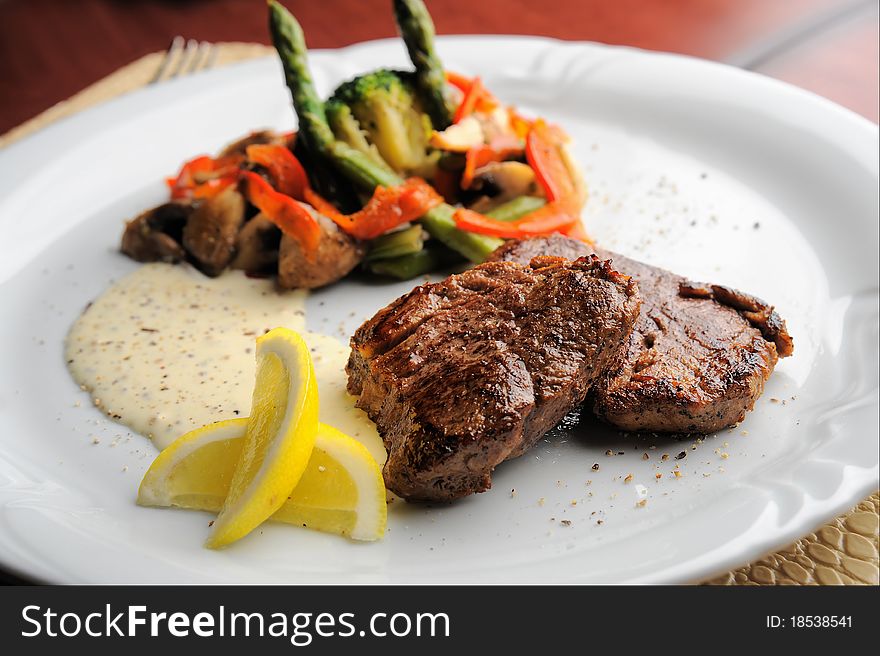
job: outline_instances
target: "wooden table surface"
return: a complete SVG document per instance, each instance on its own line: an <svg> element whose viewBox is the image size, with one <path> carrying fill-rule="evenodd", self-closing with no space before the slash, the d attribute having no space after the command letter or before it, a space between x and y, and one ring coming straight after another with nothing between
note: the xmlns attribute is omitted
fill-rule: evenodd
<svg viewBox="0 0 880 656"><path fill-rule="evenodd" d="M535 34L573 40L589 40L683 53L732 63L801 85L878 121L878 0L552 0L427 0L440 34L487 33ZM175 35L210 41L247 41L268 43L265 0L0 0L0 129L2 133L145 54L166 48ZM302 22L311 47L330 48L395 34L389 0L283 0Z"/></svg>

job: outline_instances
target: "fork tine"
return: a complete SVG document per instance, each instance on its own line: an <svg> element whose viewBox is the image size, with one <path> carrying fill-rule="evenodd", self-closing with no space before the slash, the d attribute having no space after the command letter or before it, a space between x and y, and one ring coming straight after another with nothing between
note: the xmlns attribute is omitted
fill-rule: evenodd
<svg viewBox="0 0 880 656"><path fill-rule="evenodd" d="M185 40L182 36L178 35L173 39L160 64L158 69L148 84L151 84L191 74L201 70L205 70L214 66L217 56L218 50L212 43L205 41L200 42L194 39Z"/></svg>
<svg viewBox="0 0 880 656"><path fill-rule="evenodd" d="M194 39L189 39L179 58L176 66L169 76L169 78L175 78L179 76L188 74L190 72L191 62L198 52L198 42Z"/></svg>
<svg viewBox="0 0 880 656"><path fill-rule="evenodd" d="M214 47L213 44L207 42L205 43L207 52L203 66L203 69L209 69L213 68L216 62L218 53L218 48Z"/></svg>
<svg viewBox="0 0 880 656"><path fill-rule="evenodd" d="M209 68L212 62L212 54L213 48L211 43L203 41L198 44L198 48L192 60L188 73L192 73Z"/></svg>
<svg viewBox="0 0 880 656"><path fill-rule="evenodd" d="M177 54L182 48L184 43L184 38L179 35L174 37L161 62L155 74L149 82L150 85L158 82L163 78L171 63L175 58Z"/></svg>

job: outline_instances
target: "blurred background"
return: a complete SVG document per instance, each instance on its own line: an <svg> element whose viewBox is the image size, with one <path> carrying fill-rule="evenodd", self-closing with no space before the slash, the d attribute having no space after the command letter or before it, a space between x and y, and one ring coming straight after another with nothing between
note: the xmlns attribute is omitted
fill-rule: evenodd
<svg viewBox="0 0 880 656"><path fill-rule="evenodd" d="M587 40L688 54L741 66L799 85L844 105L876 122L878 118L878 0L544 0L427 0L439 34L485 33L534 34L570 40ZM268 43L264 0L0 0L0 130L1 134L138 58L167 48L175 35L213 43L230 41ZM307 31L310 47L327 48L394 35L389 0L285 0Z"/></svg>

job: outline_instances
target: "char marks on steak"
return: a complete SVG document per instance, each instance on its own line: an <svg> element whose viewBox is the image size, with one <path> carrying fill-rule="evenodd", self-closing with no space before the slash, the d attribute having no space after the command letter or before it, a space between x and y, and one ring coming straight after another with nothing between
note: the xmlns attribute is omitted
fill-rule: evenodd
<svg viewBox="0 0 880 656"><path fill-rule="evenodd" d="M357 330L351 340L352 352L347 368L350 393L360 396L358 404L377 425L389 454L383 472L387 488L409 500L450 500L490 488L492 471L501 461L519 456L584 399L592 383L601 375L632 330L639 304L636 284L593 256L572 263L563 258L542 257L527 266L506 262L486 263L437 283L421 285L380 311Z"/></svg>
<svg viewBox="0 0 880 656"><path fill-rule="evenodd" d="M754 405L778 359L792 354L793 344L784 322L772 308L758 299L726 287L693 283L678 275L560 235L507 242L489 258L495 261L527 262L537 255L550 255L574 259L595 253L611 260L614 269L637 280L642 304L635 328L614 362L594 386L590 398L595 414L623 430L692 433L709 433L739 423Z"/></svg>

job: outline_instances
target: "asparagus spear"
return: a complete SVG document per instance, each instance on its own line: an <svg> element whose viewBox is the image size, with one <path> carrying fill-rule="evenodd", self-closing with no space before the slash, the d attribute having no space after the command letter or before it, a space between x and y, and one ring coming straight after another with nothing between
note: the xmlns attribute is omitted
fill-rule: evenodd
<svg viewBox="0 0 880 656"><path fill-rule="evenodd" d="M309 148L334 163L338 170L354 184L370 192L377 186L395 186L405 181L389 168L381 165L364 153L335 138L328 124L322 101L317 93L307 65L307 51L302 30L295 18L277 2L269 0L269 23L274 45L279 54L299 121L300 137L306 139ZM473 262L481 262L503 242L499 239L458 230L453 219L454 207L443 203L421 217L420 222L430 234L450 248L460 253Z"/></svg>
<svg viewBox="0 0 880 656"><path fill-rule="evenodd" d="M403 280L408 280L438 269L447 261L438 251L431 249L422 249L420 251L392 258L376 260L367 265L370 271L375 274Z"/></svg>
<svg viewBox="0 0 880 656"><path fill-rule="evenodd" d="M316 92L307 63L307 52L304 46L305 41L301 26L279 3L270 0L269 4L270 20L269 25L274 44L284 63L284 71L287 84L291 91L300 123L300 133L308 140L316 140L315 147L334 139L326 119L322 102ZM290 20L285 20L285 14L289 16Z"/></svg>
<svg viewBox="0 0 880 656"><path fill-rule="evenodd" d="M520 196L505 203L486 213L487 216L502 221L513 221L522 217L542 207L546 204L546 199L533 196Z"/></svg>
<svg viewBox="0 0 880 656"><path fill-rule="evenodd" d="M399 31L406 45L410 58L416 69L416 83L421 94L425 108L436 130L443 130L451 124L454 112L448 97L445 74L442 64L434 48L434 38L435 32L432 19L422 0L394 0L393 5L395 17Z"/></svg>
<svg viewBox="0 0 880 656"><path fill-rule="evenodd" d="M391 259L418 252L423 250L425 238L424 231L420 225L414 225L405 229L383 235L370 241L370 249L365 258L367 262L384 259Z"/></svg>

